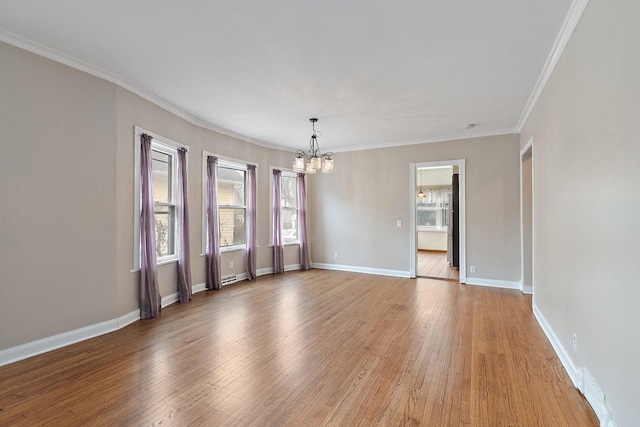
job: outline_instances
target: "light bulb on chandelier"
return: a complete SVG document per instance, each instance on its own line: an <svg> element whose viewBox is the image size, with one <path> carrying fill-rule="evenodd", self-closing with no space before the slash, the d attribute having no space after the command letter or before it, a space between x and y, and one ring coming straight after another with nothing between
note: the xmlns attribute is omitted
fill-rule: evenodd
<svg viewBox="0 0 640 427"><path fill-rule="evenodd" d="M293 164L293 170L297 172L305 172L309 174L315 174L319 169L324 173L332 173L334 168L333 158L332 160L333 152L322 153L319 148L317 138L322 136L322 133L315 131L315 123L319 120L316 118L310 118L313 132L310 139L308 151L298 150L296 152ZM307 161L305 166L305 160Z"/></svg>

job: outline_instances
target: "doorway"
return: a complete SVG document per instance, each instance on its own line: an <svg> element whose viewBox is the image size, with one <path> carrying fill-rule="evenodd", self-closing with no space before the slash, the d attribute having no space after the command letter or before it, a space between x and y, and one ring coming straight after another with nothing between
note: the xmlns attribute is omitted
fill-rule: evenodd
<svg viewBox="0 0 640 427"><path fill-rule="evenodd" d="M411 242L411 260L410 271L411 277L423 277L466 282L465 214L464 203L465 199L464 160L452 160L454 161L428 162L411 164L411 228L413 235Z"/></svg>
<svg viewBox="0 0 640 427"><path fill-rule="evenodd" d="M534 288L534 274L533 263L534 265L533 250L534 246L533 231L534 222L533 219L534 179L533 136L520 152L520 172L521 194L521 291L524 293L533 294Z"/></svg>
<svg viewBox="0 0 640 427"><path fill-rule="evenodd" d="M420 167L416 170L417 191L416 202L416 225L418 258L417 269L417 277L459 281L458 267L459 263L458 230L457 206L458 202L458 167L448 166Z"/></svg>

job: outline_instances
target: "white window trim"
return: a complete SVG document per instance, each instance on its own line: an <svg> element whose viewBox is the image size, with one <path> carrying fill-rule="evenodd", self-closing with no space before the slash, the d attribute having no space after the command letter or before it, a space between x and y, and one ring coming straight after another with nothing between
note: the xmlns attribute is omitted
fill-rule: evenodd
<svg viewBox="0 0 640 427"><path fill-rule="evenodd" d="M269 242L268 247L273 247L274 243L273 226L272 228L273 220L273 208L274 204L273 195L273 170L276 169L281 171L283 176L293 177L297 177L298 173L292 169L272 166L270 166L269 169L270 184L269 193L270 206L269 213ZM292 241L284 243L284 246L295 245L300 245L300 236L299 221L298 223L298 238L296 241ZM304 176L306 185L307 174L305 172ZM298 205L300 202L298 199ZM299 205L298 208L299 211Z"/></svg>
<svg viewBox="0 0 640 427"><path fill-rule="evenodd" d="M141 250L140 233L141 193L140 195L141 152L140 135L145 134L152 136L152 148L162 150L174 155L174 164L176 174L177 172L177 150L185 147L188 151L188 146L171 140L139 127L135 125L133 138L134 146L134 207L133 214L134 218L133 243L134 251L133 268L130 272L136 272L140 271L140 254ZM167 257L158 258L157 265L161 265L177 261L180 248L179 246L180 240L176 234L175 241L176 248L175 254ZM178 188L174 188L174 194L176 199L179 199ZM177 187L177 178L173 184ZM188 155L187 157L187 167L188 165ZM176 200L176 206L179 205ZM178 228L176 225L176 233Z"/></svg>
<svg viewBox="0 0 640 427"><path fill-rule="evenodd" d="M252 165L256 166L256 189L258 188L258 164L243 160L221 155L203 150L202 153L202 176L201 197L202 201L201 220L201 251L200 256L206 256L207 228L206 214L207 202L206 198L207 178L207 157L212 156L218 158L218 167L223 167L247 171L247 166ZM240 245L220 247L220 252L229 252L243 250L246 248L246 238L245 243ZM258 192L256 191L256 205L258 205ZM246 187L245 189L245 210L246 208Z"/></svg>

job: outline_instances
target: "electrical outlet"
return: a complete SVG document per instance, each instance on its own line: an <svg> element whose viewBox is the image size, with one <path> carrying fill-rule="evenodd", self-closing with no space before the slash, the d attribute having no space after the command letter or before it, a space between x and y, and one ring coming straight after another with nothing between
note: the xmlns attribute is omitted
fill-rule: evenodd
<svg viewBox="0 0 640 427"><path fill-rule="evenodd" d="M470 272L471 274L475 274L476 272L476 266L470 266Z"/></svg>
<svg viewBox="0 0 640 427"><path fill-rule="evenodd" d="M334 253L334 258L337 259L339 258L339 253L337 252Z"/></svg>
<svg viewBox="0 0 640 427"><path fill-rule="evenodd" d="M233 269L233 264L232 260L229 264L229 268L232 269Z"/></svg>
<svg viewBox="0 0 640 427"><path fill-rule="evenodd" d="M576 333L573 333L572 336L572 342L573 350L576 351L577 351L577 347L578 345L577 341L577 337Z"/></svg>
<svg viewBox="0 0 640 427"><path fill-rule="evenodd" d="M402 220L397 220L396 224L398 228L402 227Z"/></svg>

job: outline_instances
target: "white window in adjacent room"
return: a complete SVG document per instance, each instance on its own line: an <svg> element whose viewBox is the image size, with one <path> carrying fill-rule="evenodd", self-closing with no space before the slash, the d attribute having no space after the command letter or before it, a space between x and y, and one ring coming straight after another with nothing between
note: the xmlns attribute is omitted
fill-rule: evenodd
<svg viewBox="0 0 640 427"><path fill-rule="evenodd" d="M428 189L424 191L426 198L417 198L417 208L416 223L419 230L431 230L446 231L448 226L449 216L451 187Z"/></svg>

